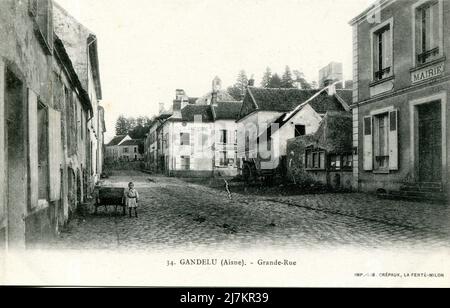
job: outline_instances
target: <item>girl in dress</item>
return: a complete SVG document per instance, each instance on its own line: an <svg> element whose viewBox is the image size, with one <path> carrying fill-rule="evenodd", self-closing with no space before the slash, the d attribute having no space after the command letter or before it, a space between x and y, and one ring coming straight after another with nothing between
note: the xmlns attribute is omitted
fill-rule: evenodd
<svg viewBox="0 0 450 308"><path fill-rule="evenodd" d="M134 187L134 184L135 183L131 182L128 184L128 188L125 192L126 204L129 210L129 216L131 219L132 215L132 209L134 209L135 216L136 218L138 217L137 210L139 199L139 195L137 191Z"/></svg>

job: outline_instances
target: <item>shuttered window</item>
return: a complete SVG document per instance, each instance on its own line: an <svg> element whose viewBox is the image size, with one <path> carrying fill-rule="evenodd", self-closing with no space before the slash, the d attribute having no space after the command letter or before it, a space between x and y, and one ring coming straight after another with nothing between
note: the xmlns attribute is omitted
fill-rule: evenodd
<svg viewBox="0 0 450 308"><path fill-rule="evenodd" d="M59 111L49 108L48 111L48 125L49 147L49 183L50 201L56 201L61 199L61 176L62 154L61 126L61 115Z"/></svg>
<svg viewBox="0 0 450 308"><path fill-rule="evenodd" d="M384 27L378 30L374 33L373 40L374 44L373 49L373 66L374 80L380 80L388 77L392 75L392 32L391 25L389 24Z"/></svg>
<svg viewBox="0 0 450 308"><path fill-rule="evenodd" d="M364 118L363 162L365 172L366 171L394 171L399 169L398 120L398 110L394 109L394 110Z"/></svg>
<svg viewBox="0 0 450 308"><path fill-rule="evenodd" d="M440 15L441 14L440 9L439 1L429 1L417 8L415 12L416 28L415 30L416 34L415 38L416 42L416 56L418 64L423 64L432 61L441 55L442 52L441 47L441 41L442 41L440 28L441 24Z"/></svg>
<svg viewBox="0 0 450 308"><path fill-rule="evenodd" d="M49 200L49 169L48 162L49 157L48 140L48 117L47 108L43 104L39 102L37 106L38 138L38 192L39 200Z"/></svg>

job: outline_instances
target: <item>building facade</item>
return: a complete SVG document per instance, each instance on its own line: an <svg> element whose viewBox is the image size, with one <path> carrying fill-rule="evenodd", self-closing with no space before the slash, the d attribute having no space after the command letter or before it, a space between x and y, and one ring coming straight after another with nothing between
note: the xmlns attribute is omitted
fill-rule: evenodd
<svg viewBox="0 0 450 308"><path fill-rule="evenodd" d="M84 181L83 172L90 165L88 127L88 123L94 113L93 105L78 73L67 47L61 38L54 33L55 16L53 2L48 0L19 1L7 0L0 3L0 26L7 31L0 31L0 165L2 185L0 185L0 249L24 249L42 241L58 232L58 228L66 223L75 207L86 198L89 181Z"/></svg>
<svg viewBox="0 0 450 308"><path fill-rule="evenodd" d="M161 172L171 176L235 176L237 172L237 126L235 122L241 106L241 102L231 101L221 101L222 98L230 98L222 92L220 79L216 77L213 81L212 91L199 99L188 97L183 90L177 90L171 112L162 111L160 115L155 118L148 134L145 149L148 161L146 165L149 170L156 172Z"/></svg>
<svg viewBox="0 0 450 308"><path fill-rule="evenodd" d="M450 64L449 54L450 46L450 2L442 0L412 0L396 1L389 0L380 2L375 6L371 7L351 21L353 30L354 70L353 112L354 142L355 153L354 160L354 186L364 191L377 191L401 190L410 185L415 191L427 187L436 189L436 192L448 192L450 173L450 145L448 137L450 133L448 117L449 110Z"/></svg>
<svg viewBox="0 0 450 308"><path fill-rule="evenodd" d="M238 127L238 158L240 162L240 173L247 179L263 176L272 177L278 174L283 175L286 170L287 143L289 139L304 135L315 133L319 127L323 117L328 111L344 111L349 108L350 92L345 90L336 91L333 86L333 92L314 90L288 89L272 89L248 87L237 121Z"/></svg>
<svg viewBox="0 0 450 308"><path fill-rule="evenodd" d="M127 141L132 140L130 136L128 135L118 135L120 136L115 136L109 143L105 145L105 162L107 163L111 163L119 161L121 159L122 153L120 146L123 142Z"/></svg>

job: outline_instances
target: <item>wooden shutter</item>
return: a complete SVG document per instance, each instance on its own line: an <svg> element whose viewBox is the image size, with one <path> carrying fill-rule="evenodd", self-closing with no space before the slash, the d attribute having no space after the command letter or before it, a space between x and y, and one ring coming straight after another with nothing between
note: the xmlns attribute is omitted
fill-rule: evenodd
<svg viewBox="0 0 450 308"><path fill-rule="evenodd" d="M6 178L5 153L5 130L4 132L5 124L4 122L6 117L4 113L5 110L4 105L5 81L6 67L1 57L0 60L0 223L4 217L6 210L6 195L5 191L6 183Z"/></svg>
<svg viewBox="0 0 450 308"><path fill-rule="evenodd" d="M55 201L60 200L61 188L61 179L60 172L62 160L62 153L61 130L61 113L53 109L49 108L48 111L49 127L48 125L49 145L49 174L50 196L50 201Z"/></svg>
<svg viewBox="0 0 450 308"><path fill-rule="evenodd" d="M389 113L389 169L392 170L398 170L399 168L398 137L398 110L394 110L390 112Z"/></svg>
<svg viewBox="0 0 450 308"><path fill-rule="evenodd" d="M363 161L364 169L365 171L369 171L373 170L373 121L371 116L367 117L364 117L364 137L363 148Z"/></svg>
<svg viewBox="0 0 450 308"><path fill-rule="evenodd" d="M430 20L431 26L431 33L430 38L431 44L430 49L433 49L440 46L440 20L439 3L436 3L431 6L431 12L430 17L431 15L431 22Z"/></svg>
<svg viewBox="0 0 450 308"><path fill-rule="evenodd" d="M28 89L28 139L29 151L28 156L29 166L29 177L30 201L32 207L38 204L39 193L38 176L39 178L38 144L38 98L36 93L30 89Z"/></svg>

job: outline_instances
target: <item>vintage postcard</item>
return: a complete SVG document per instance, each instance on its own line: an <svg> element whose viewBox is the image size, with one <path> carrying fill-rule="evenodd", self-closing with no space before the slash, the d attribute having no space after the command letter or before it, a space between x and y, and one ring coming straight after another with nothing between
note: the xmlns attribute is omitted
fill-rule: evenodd
<svg viewBox="0 0 450 308"><path fill-rule="evenodd" d="M77 286L226 287L450 287L450 0L0 0L0 255L0 285Z"/></svg>

